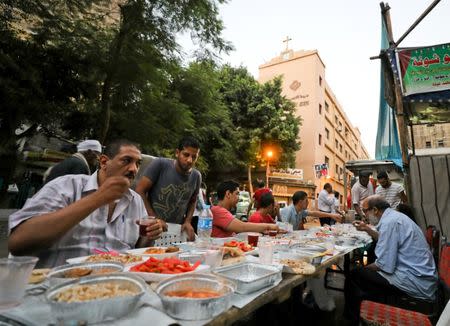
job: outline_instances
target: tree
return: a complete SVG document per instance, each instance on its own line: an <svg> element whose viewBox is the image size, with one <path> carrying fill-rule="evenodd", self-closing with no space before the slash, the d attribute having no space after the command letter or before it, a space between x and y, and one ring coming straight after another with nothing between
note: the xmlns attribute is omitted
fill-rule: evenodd
<svg viewBox="0 0 450 326"><path fill-rule="evenodd" d="M232 122L236 129L234 142L238 157L238 163L242 166L246 166L248 170L249 182L251 182L251 167L261 163L265 160L261 154L263 144L270 144L279 149L279 156L278 165L283 166L293 166L295 159L295 152L300 148L300 144L297 140L301 119L294 115L295 104L282 95L282 78L277 78L264 84L259 84L244 67L234 68L225 65L221 71L222 86L221 90L226 104L230 111Z"/></svg>

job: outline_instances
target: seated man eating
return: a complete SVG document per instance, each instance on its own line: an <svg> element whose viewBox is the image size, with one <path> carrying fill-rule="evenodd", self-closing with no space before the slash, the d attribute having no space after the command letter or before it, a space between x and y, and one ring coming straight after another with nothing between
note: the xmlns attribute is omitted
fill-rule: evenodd
<svg viewBox="0 0 450 326"><path fill-rule="evenodd" d="M65 175L49 182L32 198L28 201L24 207L10 216L9 225L10 234L8 244L10 252L14 255L33 255L39 257L38 267L51 267L64 264L67 259L80 256L91 255L93 248L106 248L110 250L122 251L136 247L146 246L159 237L162 231L162 227L157 220L153 220L151 225L146 228L146 237L139 237L139 227L136 223L137 219L147 215L144 204L140 196L130 189L130 183L135 177L141 161L141 152L135 144L125 140L119 140L108 145L99 159L99 170L91 175Z"/></svg>
<svg viewBox="0 0 450 326"><path fill-rule="evenodd" d="M275 224L261 223L253 223L240 221L239 219L233 217L230 210L236 207L239 199L239 184L233 181L225 181L218 185L217 192L218 202L217 206L213 206L211 209L213 216L213 227L211 237L228 237L233 236L234 233L249 232L266 232L270 230L274 230L278 231L279 227Z"/></svg>
<svg viewBox="0 0 450 326"><path fill-rule="evenodd" d="M363 222L354 222L357 229L368 232L374 239L378 239L375 249L376 261L362 268L352 270L346 278L345 287L346 314L354 324L358 324L360 301L367 299L378 302L385 303L389 296L407 296L428 301L434 300L437 289L437 276L435 264L431 252L421 229L407 216L391 208L389 204L382 196L372 195L362 201L362 211L369 217L375 217L379 222L377 226L378 232L373 230Z"/></svg>

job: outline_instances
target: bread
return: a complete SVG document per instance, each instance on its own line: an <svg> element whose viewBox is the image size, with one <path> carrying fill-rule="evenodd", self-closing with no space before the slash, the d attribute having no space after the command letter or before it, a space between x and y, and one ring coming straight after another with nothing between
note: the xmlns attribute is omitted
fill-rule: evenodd
<svg viewBox="0 0 450 326"><path fill-rule="evenodd" d="M223 247L223 257L222 261L221 266L225 266L234 264L239 263L245 260L244 252L240 249L235 247Z"/></svg>
<svg viewBox="0 0 450 326"><path fill-rule="evenodd" d="M46 277L50 269L44 268L46 269L37 269L33 270L28 280L28 283L31 284L35 284L40 283L45 280Z"/></svg>

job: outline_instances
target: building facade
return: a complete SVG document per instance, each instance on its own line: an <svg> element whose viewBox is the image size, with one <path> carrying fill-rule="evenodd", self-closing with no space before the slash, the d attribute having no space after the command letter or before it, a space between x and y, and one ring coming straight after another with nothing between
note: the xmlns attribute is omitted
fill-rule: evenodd
<svg viewBox="0 0 450 326"><path fill-rule="evenodd" d="M292 100L296 106L296 115L301 117L302 121L299 136L301 143L301 148L296 154L295 169L303 169L303 182L315 185L314 200L325 183L329 182L340 194L340 202L344 206L344 177L351 178L350 174L345 171L345 162L350 160L365 159L370 158L361 140L360 130L352 125L325 79L325 65L317 50L307 51L301 51L285 50L277 57L259 67L259 82L263 83L281 75L283 79L283 95ZM328 165L328 171L321 170L318 174L314 167Z"/></svg>
<svg viewBox="0 0 450 326"><path fill-rule="evenodd" d="M417 149L445 148L450 148L450 123L443 123L439 124L430 124L414 125L412 126L414 135L414 147Z"/></svg>

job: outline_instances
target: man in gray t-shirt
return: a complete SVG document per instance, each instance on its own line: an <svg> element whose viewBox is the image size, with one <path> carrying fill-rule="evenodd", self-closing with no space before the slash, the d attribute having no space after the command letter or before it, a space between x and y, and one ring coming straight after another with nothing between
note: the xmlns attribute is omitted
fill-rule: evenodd
<svg viewBox="0 0 450 326"><path fill-rule="evenodd" d="M176 223L182 225L182 230L186 231L189 240L194 240L195 236L191 222L197 199L201 183L201 173L193 167L198 158L199 152L199 143L193 137L187 137L182 139L176 151L176 159L158 158L153 161L146 169L142 177L137 184L136 190L143 198L147 211L150 216L155 216L160 219L165 230L167 230L167 223Z"/></svg>

